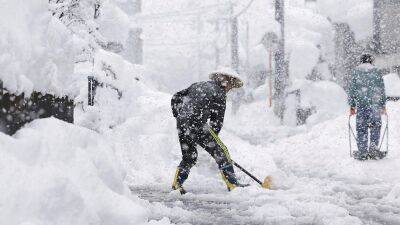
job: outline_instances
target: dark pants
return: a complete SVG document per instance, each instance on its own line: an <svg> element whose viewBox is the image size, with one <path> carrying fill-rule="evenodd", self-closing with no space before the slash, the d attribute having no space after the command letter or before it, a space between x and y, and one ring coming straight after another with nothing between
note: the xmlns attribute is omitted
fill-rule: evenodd
<svg viewBox="0 0 400 225"><path fill-rule="evenodd" d="M357 111L356 122L357 138L358 144L357 142L359 152L362 156L368 153L368 151L373 151L378 149L379 147L380 136L382 123L381 120L381 115L379 109L369 108L358 108ZM370 132L370 137L369 139L370 145L368 148L368 135Z"/></svg>
<svg viewBox="0 0 400 225"><path fill-rule="evenodd" d="M233 165L225 154L223 150L214 139L206 126L189 126L186 124L178 121L178 133L182 154L182 159L178 167L179 170L177 176L177 180L180 185L186 180L189 174L191 168L196 164L198 155L197 151L196 146L199 145L207 151L215 160L219 168L228 181L234 184L238 183L237 182L234 173Z"/></svg>

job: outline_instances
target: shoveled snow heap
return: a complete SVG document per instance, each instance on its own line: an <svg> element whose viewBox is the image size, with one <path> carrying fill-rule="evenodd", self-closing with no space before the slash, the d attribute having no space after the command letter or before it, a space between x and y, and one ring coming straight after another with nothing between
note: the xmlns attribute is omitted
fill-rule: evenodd
<svg viewBox="0 0 400 225"><path fill-rule="evenodd" d="M85 225L90 224L119 225L146 224L150 213L145 207L145 203L130 194L128 187L124 184L125 172L115 151L112 138L107 138L95 132L59 121L55 119L45 119L35 121L17 133L13 138L0 133L0 177L1 181L0 192L0 224L18 225L16 224L45 225L64 224ZM163 224L169 224L166 219Z"/></svg>

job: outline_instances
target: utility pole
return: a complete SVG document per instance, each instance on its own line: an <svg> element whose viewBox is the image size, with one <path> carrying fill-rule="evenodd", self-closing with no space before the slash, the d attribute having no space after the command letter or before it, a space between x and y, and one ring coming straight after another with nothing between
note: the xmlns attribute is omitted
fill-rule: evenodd
<svg viewBox="0 0 400 225"><path fill-rule="evenodd" d="M218 68L220 64L220 50L218 45L218 41L220 40L216 39L215 42L215 69L219 69ZM216 20L215 31L217 35L218 38L220 31L220 22L218 18Z"/></svg>
<svg viewBox="0 0 400 225"><path fill-rule="evenodd" d="M269 107L272 107L273 94L272 89L273 91L272 82L273 75L272 60L273 56L277 49L279 41L278 40L278 36L273 32L267 32L263 37L261 41L268 53L268 69L267 67L268 85L269 89L268 94L268 103Z"/></svg>
<svg viewBox="0 0 400 225"><path fill-rule="evenodd" d="M231 6L231 67L237 72L239 72L239 52L238 33L238 18L234 14L233 3Z"/></svg>
<svg viewBox="0 0 400 225"><path fill-rule="evenodd" d="M382 53L381 34L381 24L382 16L381 14L382 0L374 0L373 3L373 48L376 54Z"/></svg>
<svg viewBox="0 0 400 225"><path fill-rule="evenodd" d="M272 83L272 78L273 74L272 69L272 50L269 50L268 53L269 53L268 62L268 68L270 69L267 69L268 81L269 92L268 95L268 104L271 109L273 100Z"/></svg>
<svg viewBox="0 0 400 225"><path fill-rule="evenodd" d="M287 63L285 59L285 25L284 2L285 0L275 0L275 18L280 25L281 33L277 51L276 52L274 57L275 61L275 75L276 73L274 84L275 89L275 93L274 100L275 98L274 113L283 121L285 109L286 88L288 84L288 68Z"/></svg>
<svg viewBox="0 0 400 225"><path fill-rule="evenodd" d="M215 69L219 69L218 68L220 64L220 52L219 45L218 47L219 41L220 27L220 18L216 17L215 25L215 29L216 37L214 44L215 56ZM220 4L220 0L217 0L217 4L219 5ZM218 13L221 13L219 7L218 9Z"/></svg>
<svg viewBox="0 0 400 225"><path fill-rule="evenodd" d="M248 21L246 21L246 72L249 72L250 68L250 58L249 60L250 56L250 26Z"/></svg>
<svg viewBox="0 0 400 225"><path fill-rule="evenodd" d="M202 27L200 11L197 14L196 18L197 34L197 61L198 75L198 79L201 80L202 74L202 45L201 41L202 37L201 38L202 31Z"/></svg>
<svg viewBox="0 0 400 225"><path fill-rule="evenodd" d="M129 38L128 36L127 46L125 50L125 54L128 60L129 61L134 64L143 64L143 40L141 39L142 29L143 28L137 27L136 28L132 28L129 32ZM129 14L134 15L141 13L142 5L142 0L134 0L131 7L129 7L130 11Z"/></svg>

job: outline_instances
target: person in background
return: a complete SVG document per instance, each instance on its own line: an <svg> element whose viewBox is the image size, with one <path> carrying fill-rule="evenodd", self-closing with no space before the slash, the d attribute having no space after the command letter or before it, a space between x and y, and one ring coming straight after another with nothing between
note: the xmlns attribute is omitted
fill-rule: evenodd
<svg viewBox="0 0 400 225"><path fill-rule="evenodd" d="M222 128L226 106L226 94L234 88L239 88L243 86L243 82L239 79L238 74L229 68L223 68L210 74L210 81L198 82L185 89L174 94L171 100L171 104L173 115L177 121L178 135L182 153L182 159L177 169L172 186L172 190L179 190L181 194L187 193L182 186L184 182L188 177L190 170L196 163L198 154L195 145L199 145L207 151L216 161L229 191L236 187L246 186L239 183L235 175L233 166L230 160L217 141L214 136L218 134Z"/></svg>
<svg viewBox="0 0 400 225"><path fill-rule="evenodd" d="M381 115L386 114L386 98L384 82L381 72L373 65L374 59L372 55L368 54L363 54L361 57L361 64L355 68L351 79L349 99L350 105L350 115L356 115L356 120L357 142L358 150L354 154L354 158L359 160L374 159L379 159L385 157L385 154L379 150L379 146L381 129L382 124ZM368 135L370 136L369 141L370 145L368 147Z"/></svg>

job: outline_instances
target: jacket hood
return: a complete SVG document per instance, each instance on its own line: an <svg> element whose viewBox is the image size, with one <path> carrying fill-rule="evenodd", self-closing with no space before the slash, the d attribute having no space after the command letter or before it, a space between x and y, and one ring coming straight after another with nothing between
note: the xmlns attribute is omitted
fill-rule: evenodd
<svg viewBox="0 0 400 225"><path fill-rule="evenodd" d="M235 88L239 88L243 86L243 82L240 77L240 76L237 72L232 69L228 67L221 67L216 70L210 73L209 76L210 79L216 81L218 80L218 77L222 76L226 76L231 78L234 86Z"/></svg>
<svg viewBox="0 0 400 225"><path fill-rule="evenodd" d="M369 71L377 68L375 67L377 66L372 65L374 64L367 63L363 63L356 67L356 69L363 71Z"/></svg>

